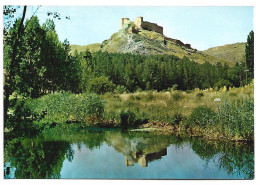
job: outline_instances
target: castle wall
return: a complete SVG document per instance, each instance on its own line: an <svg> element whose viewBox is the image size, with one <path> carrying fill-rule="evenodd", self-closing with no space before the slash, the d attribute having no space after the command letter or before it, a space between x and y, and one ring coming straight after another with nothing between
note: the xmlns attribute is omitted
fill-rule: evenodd
<svg viewBox="0 0 260 185"><path fill-rule="evenodd" d="M141 16L137 17L134 21L134 24L140 29L144 29L149 31L153 31L163 34L163 27L156 25L158 24L147 22L148 21L143 21L143 17L139 17Z"/></svg>
<svg viewBox="0 0 260 185"><path fill-rule="evenodd" d="M143 21L142 28L149 31L153 31L158 33L163 34L163 27L156 25L158 24L147 22L145 21L144 23Z"/></svg>
<svg viewBox="0 0 260 185"><path fill-rule="evenodd" d="M165 37L165 40L168 40L177 44L181 46L184 46L189 49L192 49L190 44L185 44L181 41L176 39L168 38L170 37Z"/></svg>
<svg viewBox="0 0 260 185"><path fill-rule="evenodd" d="M137 17L134 21L134 23L139 29L142 28L143 21L143 17L139 17L141 16Z"/></svg>
<svg viewBox="0 0 260 185"><path fill-rule="evenodd" d="M121 18L121 29L127 20L128 22L129 20L129 18Z"/></svg>

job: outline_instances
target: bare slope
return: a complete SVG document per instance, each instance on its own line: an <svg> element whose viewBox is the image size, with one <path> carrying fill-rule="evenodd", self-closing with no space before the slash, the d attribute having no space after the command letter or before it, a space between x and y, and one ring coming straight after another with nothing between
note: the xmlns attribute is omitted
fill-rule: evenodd
<svg viewBox="0 0 260 185"><path fill-rule="evenodd" d="M240 62L244 60L245 52L245 47L246 43L236 43L232 44L227 44L227 45L210 48L206 50L203 51L203 53L214 56L214 57L227 60L234 63Z"/></svg>

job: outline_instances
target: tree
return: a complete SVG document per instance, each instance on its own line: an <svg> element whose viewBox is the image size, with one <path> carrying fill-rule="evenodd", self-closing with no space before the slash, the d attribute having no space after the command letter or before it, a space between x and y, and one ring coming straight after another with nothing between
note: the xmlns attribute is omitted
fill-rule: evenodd
<svg viewBox="0 0 260 185"><path fill-rule="evenodd" d="M104 76L99 76L101 77L97 77L92 79L88 82L88 90L89 92L93 92L99 94L103 94L107 92L110 92L114 90L115 86L108 78Z"/></svg>
<svg viewBox="0 0 260 185"><path fill-rule="evenodd" d="M10 48L10 59L9 72L6 71L4 90L4 119L6 122L9 103L9 98L12 93L12 91L11 89L13 85L14 77L15 73L14 69L16 62L17 49L18 50L19 39L24 32L25 29L24 28L23 23L25 18L27 7L28 6L24 6L23 11L22 17L19 21L15 22L19 24L17 31L14 34L12 38L13 38L10 42L11 47Z"/></svg>
<svg viewBox="0 0 260 185"><path fill-rule="evenodd" d="M255 32L251 31L248 36L247 39L246 48L245 46L246 60L246 68L249 70L248 75L249 79L255 78L254 77L254 33Z"/></svg>
<svg viewBox="0 0 260 185"><path fill-rule="evenodd" d="M78 69L76 59L70 55L70 49L68 41L60 42L55 31L55 26L53 21L48 20L45 25L41 26L38 19L35 15L39 7L38 6L30 19L25 21L27 6L23 7L22 17L20 18L15 17L14 13L16 12L17 7L8 6L4 6L4 54L4 120L7 121L7 114L10 103L10 96L15 92L20 94L24 97L37 97L56 86L55 90L68 90L72 91L77 89L78 80L75 76L75 71ZM49 11L48 15L53 15L54 18L60 19L60 15L56 13L50 13ZM55 56L51 59L46 56ZM69 80L64 82L64 78Z"/></svg>

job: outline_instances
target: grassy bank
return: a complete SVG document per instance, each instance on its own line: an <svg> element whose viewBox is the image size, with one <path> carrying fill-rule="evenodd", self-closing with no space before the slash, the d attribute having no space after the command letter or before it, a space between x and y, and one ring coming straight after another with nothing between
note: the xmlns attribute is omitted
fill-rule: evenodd
<svg viewBox="0 0 260 185"><path fill-rule="evenodd" d="M172 90L167 92L139 92L128 94L107 94L102 97L106 100L105 107L105 117L110 120L121 120L116 116L123 110L133 113L138 119L148 120L148 123L139 126L143 128L155 128L170 132L184 133L193 136L200 136L212 139L247 140L253 140L253 127L254 121L253 112L254 108L253 89L253 83L247 86L239 88L232 88L227 91L225 87L217 91L212 89L201 90L197 89L190 91L176 91Z"/></svg>
<svg viewBox="0 0 260 185"><path fill-rule="evenodd" d="M253 83L247 86L239 88L232 88L227 91L225 87L218 90L211 89L201 90L197 89L190 91L179 91L172 89L168 91L162 92L151 91L119 94L112 93L108 93L101 96L94 94L80 94L76 95L71 93L56 93L43 96L37 99L29 99L24 102L22 108L17 111L12 113L13 118L19 117L19 125L16 130L23 130L23 128L29 130L32 128L40 132L63 123L78 123L81 127L92 126L98 127L132 129L159 130L163 132L168 132L187 135L204 137L210 139L218 139L242 141L252 141L254 138L254 112Z"/></svg>

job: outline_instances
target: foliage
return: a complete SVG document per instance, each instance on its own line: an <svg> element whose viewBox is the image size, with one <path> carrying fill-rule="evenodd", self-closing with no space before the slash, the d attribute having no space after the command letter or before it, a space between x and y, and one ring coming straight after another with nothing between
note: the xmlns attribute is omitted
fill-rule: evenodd
<svg viewBox="0 0 260 185"><path fill-rule="evenodd" d="M124 110L126 111L121 111L120 116L121 122L121 126L124 128L128 128L130 126L134 126L134 125L136 118L135 114L129 110Z"/></svg>
<svg viewBox="0 0 260 185"><path fill-rule="evenodd" d="M127 53L126 54L102 52L90 53L91 57L86 57L86 52L78 53L76 51L77 58L80 62L82 71L81 72L81 84L88 83L81 87L83 92L87 91L84 87L88 86L89 81L93 80L97 82L97 79L107 77L111 82L117 86L124 86L128 92L134 92L138 89L143 90L154 90L161 91L169 89L176 90L174 89L185 90L197 88L203 89L213 87L220 79L229 80L229 79L233 73L233 69L229 68L226 64L222 66L221 64L213 65L207 62L199 64L185 57L180 59L172 55L135 55Z"/></svg>
<svg viewBox="0 0 260 185"><path fill-rule="evenodd" d="M92 79L88 82L88 91L91 92L99 94L103 94L107 92L111 92L113 91L115 86L108 78L104 76L99 76L101 77L97 77Z"/></svg>
<svg viewBox="0 0 260 185"><path fill-rule="evenodd" d="M196 95L197 98L200 98L204 96L204 93L202 92L198 92Z"/></svg>
<svg viewBox="0 0 260 185"><path fill-rule="evenodd" d="M220 79L222 80L220 80L214 85L216 89L219 89L225 86L227 89L230 89L228 88L232 86L233 85L229 82L231 81Z"/></svg>
<svg viewBox="0 0 260 185"><path fill-rule="evenodd" d="M58 93L47 95L37 99L30 99L25 102L25 107L31 111L33 117L42 117L39 123L55 123L76 122L87 122L87 118L95 116L97 117L101 117L104 111L104 105L101 97L95 94L86 94L76 95L68 92L66 93Z"/></svg>
<svg viewBox="0 0 260 185"><path fill-rule="evenodd" d="M251 31L248 36L247 38L246 49L245 47L246 58L246 62L247 68L249 71L249 78L254 78L254 33L255 32Z"/></svg>
<svg viewBox="0 0 260 185"><path fill-rule="evenodd" d="M180 125L180 123L183 119L182 115L179 113L175 113L174 115L169 118L169 123L173 125Z"/></svg>
<svg viewBox="0 0 260 185"><path fill-rule="evenodd" d="M5 146L5 150L7 150L10 158L14 159L16 160L10 160L10 165L16 167L15 176L17 178L32 178L30 179L37 178L60 178L60 174L64 160L67 159L70 161L72 161L74 154L74 152L69 142L65 141L46 141L32 140L28 139L26 140L14 139Z"/></svg>
<svg viewBox="0 0 260 185"><path fill-rule="evenodd" d="M178 101L184 98L184 97L180 92L176 92L172 95L173 99L173 100Z"/></svg>
<svg viewBox="0 0 260 185"><path fill-rule="evenodd" d="M194 124L202 127L203 128L207 127L209 125L213 125L215 120L216 115L214 111L213 111L209 108L205 106L200 106L196 108L195 108L190 117L189 118L189 122L192 124Z"/></svg>
<svg viewBox="0 0 260 185"><path fill-rule="evenodd" d="M123 94L123 93L127 92L127 89L123 86L118 85L115 90L115 93Z"/></svg>
<svg viewBox="0 0 260 185"><path fill-rule="evenodd" d="M252 139L253 136L254 138L254 101L251 99L247 99L243 100L243 99L234 103L229 102L225 102L222 106L220 106L218 111L217 118L218 124L222 124L222 128L226 130L228 135L233 136L241 137L247 139Z"/></svg>

